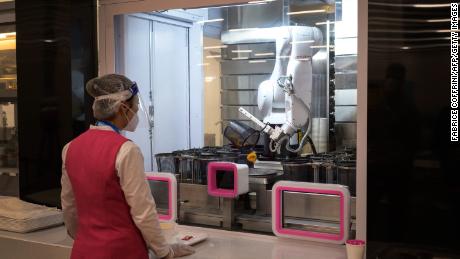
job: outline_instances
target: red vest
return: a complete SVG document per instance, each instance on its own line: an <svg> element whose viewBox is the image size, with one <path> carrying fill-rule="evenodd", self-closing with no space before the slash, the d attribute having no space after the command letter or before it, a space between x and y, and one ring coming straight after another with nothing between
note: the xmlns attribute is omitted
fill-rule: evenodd
<svg viewBox="0 0 460 259"><path fill-rule="evenodd" d="M116 157L122 145L127 139L113 131L91 129L87 131L72 141L67 152L65 164L75 197L78 219L78 227L70 259L148 259L148 253L146 244L139 230L133 221L130 214L130 208L125 199L124 194L121 188L115 165Z"/></svg>

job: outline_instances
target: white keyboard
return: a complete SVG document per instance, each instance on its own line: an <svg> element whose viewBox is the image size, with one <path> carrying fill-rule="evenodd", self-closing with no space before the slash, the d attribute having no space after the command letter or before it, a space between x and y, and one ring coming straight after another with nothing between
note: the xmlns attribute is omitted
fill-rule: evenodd
<svg viewBox="0 0 460 259"><path fill-rule="evenodd" d="M178 241L183 243L187 245L194 245L203 241L207 239L208 238L208 234L204 233L194 232L185 232L180 231L177 237L177 239Z"/></svg>

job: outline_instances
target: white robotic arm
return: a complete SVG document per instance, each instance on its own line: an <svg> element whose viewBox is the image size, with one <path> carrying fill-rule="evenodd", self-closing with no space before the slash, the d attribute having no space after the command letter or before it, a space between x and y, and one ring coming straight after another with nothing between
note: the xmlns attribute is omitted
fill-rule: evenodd
<svg viewBox="0 0 460 259"><path fill-rule="evenodd" d="M286 75L290 55L291 55L292 38L290 30L290 27L279 27L275 29L277 34L276 43L276 59L273 71L269 79L264 81L259 85L258 94L258 106L263 118L264 123L276 124L283 124L285 120L285 94L281 88L276 86L279 78Z"/></svg>
<svg viewBox="0 0 460 259"><path fill-rule="evenodd" d="M263 122L254 117L242 108L239 111L249 118L261 127L267 133L277 149L284 141L289 139L293 135L300 129L305 131L305 137L308 135L311 124L310 111L312 95L312 57L319 50L310 46L322 44L322 33L318 28L302 26L290 26L288 27L280 27L280 35L277 39L276 44L277 52L275 68L270 79L261 83L259 87L258 100L259 109L261 110L264 117ZM289 61L285 69L286 62L284 58L289 51L290 53ZM267 124L283 124L273 128ZM303 146L303 142L299 146Z"/></svg>

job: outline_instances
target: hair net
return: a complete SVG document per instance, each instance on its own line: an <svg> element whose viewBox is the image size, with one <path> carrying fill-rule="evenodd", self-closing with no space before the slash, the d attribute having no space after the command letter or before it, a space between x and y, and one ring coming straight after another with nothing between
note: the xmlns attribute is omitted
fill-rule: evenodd
<svg viewBox="0 0 460 259"><path fill-rule="evenodd" d="M88 94L95 98L95 100L92 107L94 116L97 120L104 120L112 117L115 115L123 101L130 99L136 93L132 91L132 87L136 84L123 75L113 74L109 74L100 77L94 78L87 82L86 87Z"/></svg>

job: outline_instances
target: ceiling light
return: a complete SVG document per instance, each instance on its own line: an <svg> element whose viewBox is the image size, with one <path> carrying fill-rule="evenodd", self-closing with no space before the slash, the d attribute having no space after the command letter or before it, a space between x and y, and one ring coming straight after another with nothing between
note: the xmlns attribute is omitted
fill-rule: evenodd
<svg viewBox="0 0 460 259"><path fill-rule="evenodd" d="M266 3L277 1L275 0L257 0L255 1L249 1L248 4L268 4Z"/></svg>
<svg viewBox="0 0 460 259"><path fill-rule="evenodd" d="M318 45L316 46L310 46L310 47L315 49L318 48L327 48L327 45ZM330 44L330 48L333 48L335 46L331 45Z"/></svg>
<svg viewBox="0 0 460 259"><path fill-rule="evenodd" d="M212 58L221 58L221 55L209 55L205 57L209 59Z"/></svg>
<svg viewBox="0 0 460 259"><path fill-rule="evenodd" d="M460 30L452 30L446 29L444 30L437 30L434 32L443 32L441 33L448 32L460 32Z"/></svg>
<svg viewBox="0 0 460 259"><path fill-rule="evenodd" d="M249 63L265 63L268 61L264 60L250 60Z"/></svg>
<svg viewBox="0 0 460 259"><path fill-rule="evenodd" d="M238 4L230 5L214 6L206 7L209 9L213 8L217 8L221 9L224 8L228 8L244 6L249 6L253 5L266 4L264 3L254 3L256 4L252 3L253 4L249 3L245 3L243 4ZM265 0L264 2L266 2Z"/></svg>
<svg viewBox="0 0 460 259"><path fill-rule="evenodd" d="M232 50L232 53L250 53L253 51L251 50Z"/></svg>
<svg viewBox="0 0 460 259"><path fill-rule="evenodd" d="M428 19L425 21L429 22L433 22L431 23L438 22L449 22L452 20L448 19Z"/></svg>
<svg viewBox="0 0 460 259"><path fill-rule="evenodd" d="M387 21L392 22L407 23L411 22L416 23L422 23L429 22L433 23L438 22L450 22L450 19L418 19L402 18L398 18L380 17L369 17L369 20L376 21Z"/></svg>
<svg viewBox="0 0 460 259"><path fill-rule="evenodd" d="M218 18L220 19L214 19L199 21L195 22L198 24L201 24L215 22L221 22L225 19L222 18Z"/></svg>
<svg viewBox="0 0 460 259"><path fill-rule="evenodd" d="M227 45L220 45L216 46L206 46L202 49L208 50L209 49L218 49L227 48Z"/></svg>
<svg viewBox="0 0 460 259"><path fill-rule="evenodd" d="M234 31L232 32L239 31L245 31L256 30L260 28L242 28L240 29L231 29L228 31Z"/></svg>
<svg viewBox="0 0 460 259"><path fill-rule="evenodd" d="M381 6L398 7L406 7L425 8L443 8L452 6L449 4L451 3L443 4L394 4L378 2L369 2L369 5Z"/></svg>
<svg viewBox="0 0 460 259"><path fill-rule="evenodd" d="M258 56L272 56L276 54L272 52L267 52L265 53L256 53L253 55Z"/></svg>
<svg viewBox="0 0 460 259"><path fill-rule="evenodd" d="M436 37L418 38L414 38L410 39L406 38L399 38L391 37L393 38L381 37L368 37L369 40L378 41L404 41L419 42L428 41L445 40L449 40L452 38L448 37Z"/></svg>
<svg viewBox="0 0 460 259"><path fill-rule="evenodd" d="M414 4L413 7L420 8L438 8L449 7L452 5L449 3L447 4Z"/></svg>
<svg viewBox="0 0 460 259"><path fill-rule="evenodd" d="M266 4L269 2L265 1L261 0L262 1L249 1L248 4Z"/></svg>
<svg viewBox="0 0 460 259"><path fill-rule="evenodd" d="M319 13L323 13L327 11L323 9L319 9L317 10L308 10L302 11L288 12L287 15L295 15L308 14Z"/></svg>
<svg viewBox="0 0 460 259"><path fill-rule="evenodd" d="M289 43L292 44L301 44L308 43L312 43L315 41L313 40L307 40L305 41L293 41Z"/></svg>
<svg viewBox="0 0 460 259"><path fill-rule="evenodd" d="M250 58L247 57L235 57L237 58L232 58L232 60L246 60Z"/></svg>
<svg viewBox="0 0 460 259"><path fill-rule="evenodd" d="M319 25L327 25L329 22L329 24L333 24L336 22L327 21L325 22L318 22L314 24Z"/></svg>
<svg viewBox="0 0 460 259"><path fill-rule="evenodd" d="M369 32L377 32L398 33L409 33L413 34L426 33L439 33L456 32L460 32L460 30L452 30L448 29L438 30L398 30L374 29L376 30L372 29L374 30L369 30Z"/></svg>
<svg viewBox="0 0 460 259"><path fill-rule="evenodd" d="M200 66L208 66L211 64L209 63L201 63L196 65Z"/></svg>
<svg viewBox="0 0 460 259"><path fill-rule="evenodd" d="M411 48L407 46L406 46L401 47L402 50L407 50Z"/></svg>
<svg viewBox="0 0 460 259"><path fill-rule="evenodd" d="M205 82L209 83L210 82L211 82L217 78L211 76L209 77L205 77Z"/></svg>
<svg viewBox="0 0 460 259"><path fill-rule="evenodd" d="M16 36L16 32L9 32L7 33L0 33L0 38L4 39L5 38L10 37L14 37Z"/></svg>

